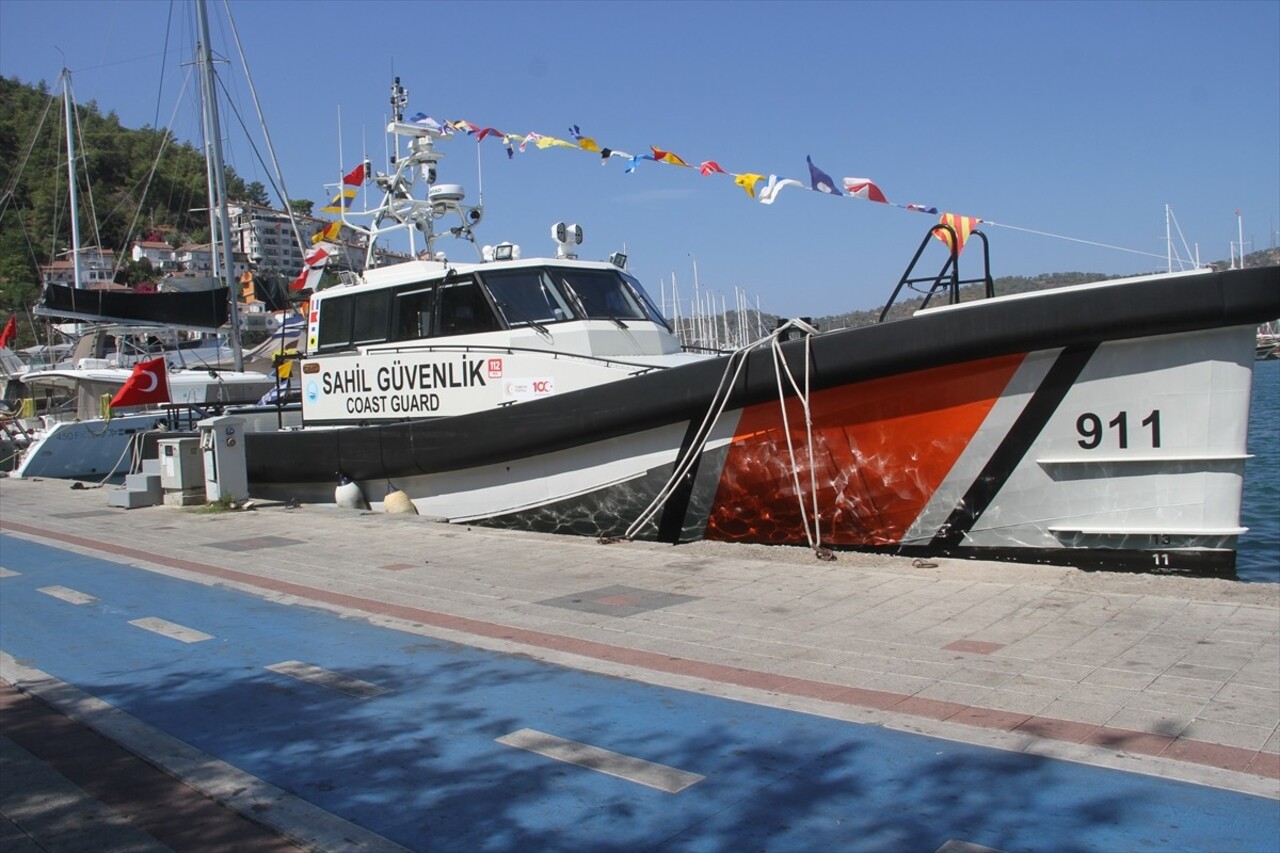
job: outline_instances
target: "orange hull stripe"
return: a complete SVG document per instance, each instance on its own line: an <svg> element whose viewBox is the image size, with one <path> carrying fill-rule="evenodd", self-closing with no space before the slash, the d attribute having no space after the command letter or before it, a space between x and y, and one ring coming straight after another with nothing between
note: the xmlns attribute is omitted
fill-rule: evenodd
<svg viewBox="0 0 1280 853"><path fill-rule="evenodd" d="M915 520L971 440L1025 356L1020 354L925 370L814 393L811 398L819 511L822 517L822 539L826 544L856 546L896 544ZM745 407L725 461L705 535L710 539L784 544L805 542L778 402ZM787 413L808 512L812 506L803 412L799 400L788 399Z"/></svg>

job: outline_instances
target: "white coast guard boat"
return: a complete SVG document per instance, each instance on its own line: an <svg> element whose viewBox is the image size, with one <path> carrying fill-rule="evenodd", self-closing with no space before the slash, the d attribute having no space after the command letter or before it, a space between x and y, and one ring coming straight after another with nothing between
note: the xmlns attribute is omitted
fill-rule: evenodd
<svg viewBox="0 0 1280 853"><path fill-rule="evenodd" d="M404 146L391 174L375 176L385 198L367 232L370 245L391 228L426 236L426 259L370 270L314 295L302 369L304 429L246 435L250 492L255 497L331 502L338 477L351 478L375 506L391 488L408 494L419 512L453 521L597 536L636 536L674 542L701 538L921 555L1000 559L1129 570L1231 575L1234 571L1256 325L1280 312L1280 268L1172 273L1004 297L993 294L990 273L962 282L954 249L929 292L947 302L878 325L819 334L799 322L742 351L712 357L685 353L640 284L619 265L576 259L568 229L557 229L557 256L522 260L511 246L498 246L479 263L456 263L437 250L435 224L447 215L459 217L448 233L468 240L481 216L456 185L435 184L439 131L399 120L387 129ZM983 282L987 298L960 303L960 284Z"/></svg>

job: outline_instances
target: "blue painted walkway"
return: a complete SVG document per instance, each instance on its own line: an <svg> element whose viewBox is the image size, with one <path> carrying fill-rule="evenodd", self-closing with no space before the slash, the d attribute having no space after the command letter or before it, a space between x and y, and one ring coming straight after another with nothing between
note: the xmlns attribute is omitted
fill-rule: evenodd
<svg viewBox="0 0 1280 853"><path fill-rule="evenodd" d="M1007 851L1166 850L1273 851L1280 812L1277 801L1163 779L978 747L600 676L391 630L305 606L276 604L238 591L192 583L0 535L0 566L19 574L0 578L0 649L266 781L410 848L462 850L936 850L951 838ZM503 745L496 739L527 728L705 777L675 794ZM296 660L383 688L382 694L362 699L268 670L267 666ZM156 618L212 636L190 644L129 623ZM39 590L60 586L95 599L79 605Z"/></svg>

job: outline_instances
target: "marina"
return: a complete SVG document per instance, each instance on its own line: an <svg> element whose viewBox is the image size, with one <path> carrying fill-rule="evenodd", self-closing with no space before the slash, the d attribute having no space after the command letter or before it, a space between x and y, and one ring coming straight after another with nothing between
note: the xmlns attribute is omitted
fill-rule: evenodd
<svg viewBox="0 0 1280 853"><path fill-rule="evenodd" d="M329 3L174 0L3 0L0 20L0 850L114 853L633 853L1274 852L1280 833L1280 131L1275 112L1277 3L1067 4L759 2L741 15L723 4ZM945 69L974 54L978 73Z"/></svg>
<svg viewBox="0 0 1280 853"><path fill-rule="evenodd" d="M669 150L637 155L601 145L572 126L572 142L538 133L515 134L415 112L399 76L391 83L385 162L346 165L308 252L288 202L286 211L305 264L291 285L305 327L294 349L282 337L268 368L245 372L239 318L241 296L267 291L249 270L237 281L229 199L206 6L195 4L212 263L221 287L181 293L82 291L78 227L72 222L73 287L47 280L33 313L61 321L119 322L128 314L185 327L164 297L195 297L195 317L224 297L206 331L229 328L235 369L208 368L186 375L163 354L148 362L31 371L18 378L30 391L5 426L18 477L116 478L156 479L158 442L199 435L209 500L260 500L402 509L457 524L627 540L805 546L822 560L853 551L931 559L956 557L1119 571L1236 577L1252 383L1260 326L1280 315L1280 265L1245 265L1222 269L1173 257L1175 220L1165 205L1169 271L1121 277L1083 277L1050 289L997 290L986 220L916 205L894 205L934 217L873 323L820 331L807 318L782 316L750 341L721 346L681 338L678 309L669 318L629 267L625 250L596 261L581 256L585 229L562 220L550 226L556 252L541 255L499 233L485 243L483 195L473 200L443 165L446 146L493 136L506 147L566 147L631 164L690 165ZM810 183L702 164L702 174L730 174L751 198L770 205L786 187L891 204L869 178L831 178L806 157ZM77 208L71 73L63 69L70 207ZM39 393L76 403L68 425L49 413L29 428ZM161 499L150 482L112 504L133 507ZM149 239L136 247L158 253L165 244Z"/></svg>

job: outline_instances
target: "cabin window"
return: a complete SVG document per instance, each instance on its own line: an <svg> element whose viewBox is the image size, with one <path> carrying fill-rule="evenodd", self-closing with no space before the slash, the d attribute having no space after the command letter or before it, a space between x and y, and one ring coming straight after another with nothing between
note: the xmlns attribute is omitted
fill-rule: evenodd
<svg viewBox="0 0 1280 853"><path fill-rule="evenodd" d="M462 283L440 286L437 293L440 329L441 335L458 335L491 331L501 328L498 319L480 287L473 280Z"/></svg>
<svg viewBox="0 0 1280 853"><path fill-rule="evenodd" d="M353 311L353 296L325 298L321 304L317 345L320 351L341 349L350 347Z"/></svg>
<svg viewBox="0 0 1280 853"><path fill-rule="evenodd" d="M396 294L393 331L392 340L401 341L430 337L438 332L434 322L436 299L436 288L431 286Z"/></svg>
<svg viewBox="0 0 1280 853"><path fill-rule="evenodd" d="M509 325L513 327L539 323L552 323L570 319L573 313L565 296L557 290L544 271L536 269L524 269L499 272L486 272L483 277L497 306Z"/></svg>
<svg viewBox="0 0 1280 853"><path fill-rule="evenodd" d="M637 298L615 272L601 270L576 270L558 270L556 274L569 286L577 297L587 317L593 319L626 320L643 320L649 318Z"/></svg>
<svg viewBox="0 0 1280 853"><path fill-rule="evenodd" d="M354 344L363 344L387 341L388 321L391 293L387 288L354 294L353 340Z"/></svg>

